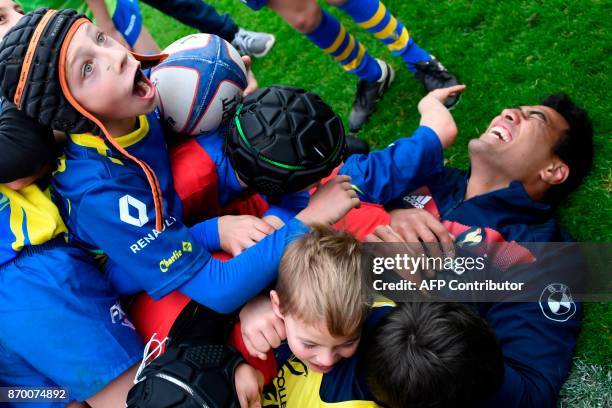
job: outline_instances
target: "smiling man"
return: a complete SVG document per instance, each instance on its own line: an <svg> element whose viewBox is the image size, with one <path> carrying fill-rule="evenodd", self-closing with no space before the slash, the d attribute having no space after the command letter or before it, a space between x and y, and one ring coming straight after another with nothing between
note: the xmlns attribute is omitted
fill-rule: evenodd
<svg viewBox="0 0 612 408"><path fill-rule="evenodd" d="M343 219L339 226L363 238L375 242L398 242L455 243L459 246L489 251L493 248L512 248L489 261L494 268L487 269L487 278L496 277L506 280L528 281L534 294L525 301L481 301L472 305L494 330L502 348L505 366L504 382L500 390L485 406L506 407L552 407L571 367L572 355L580 328L580 303L572 298L574 279L579 280L585 269L566 244L549 244L572 241L569 235L559 227L554 218L554 212L559 203L580 184L590 169L593 159L592 125L586 112L578 107L565 95L552 95L536 106L523 106L506 109L493 119L483 134L469 142L470 168L468 172L448 167L423 182L422 187L401 195L390 213L379 207L363 205ZM450 279L475 279L468 272L460 276L449 271Z"/></svg>
<svg viewBox="0 0 612 408"><path fill-rule="evenodd" d="M536 201L555 201L551 194L558 190L570 191L578 185L588 170L592 161L592 147L590 123L586 120L584 112L580 111L566 96L554 96L547 98L540 106L523 106L504 110L490 124L487 130L480 138L471 140L468 146L472 166L465 199L490 191L506 187L514 180L520 181L528 195Z"/></svg>

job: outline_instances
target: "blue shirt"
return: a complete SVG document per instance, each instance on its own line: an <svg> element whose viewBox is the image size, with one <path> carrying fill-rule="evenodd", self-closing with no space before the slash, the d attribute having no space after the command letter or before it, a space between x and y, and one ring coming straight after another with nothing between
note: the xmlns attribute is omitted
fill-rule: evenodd
<svg viewBox="0 0 612 408"><path fill-rule="evenodd" d="M493 407L555 406L555 401L571 367L573 351L580 328L581 304L572 299L567 314L558 317L547 308L546 302L512 302L478 303L474 305L477 311L493 328L502 348L505 364L505 375L502 387L497 394L482 405ZM451 168L445 168L442 172L428 179L425 186L413 192L408 192L395 203L395 207L412 207L423 208L433 214L448 227L464 230L463 234L457 236L457 242L470 236L483 244L492 239L497 242L538 243L567 242L572 238L559 227L554 218L554 209L546 204L533 201L520 182L514 181L507 187L464 200L469 176L466 172ZM509 281L520 275L525 283L525 273L530 273L530 282L554 284L540 289L562 290L551 281L565 275L579 278L584 270L584 265L577 265L574 254L545 245L526 245L535 263L528 265L515 265L504 272Z"/></svg>

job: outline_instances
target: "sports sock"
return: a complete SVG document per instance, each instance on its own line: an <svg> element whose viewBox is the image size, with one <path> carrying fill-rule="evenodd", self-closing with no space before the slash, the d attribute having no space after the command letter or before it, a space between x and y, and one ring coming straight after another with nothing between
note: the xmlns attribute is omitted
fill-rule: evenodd
<svg viewBox="0 0 612 408"><path fill-rule="evenodd" d="M349 33L346 30L337 19L325 11L323 11L321 22L307 37L317 46L322 49L340 63L345 70L356 75L360 78L369 81L375 81L381 78L382 72L380 66L374 58L366 51L365 47L361 44Z"/></svg>
<svg viewBox="0 0 612 408"><path fill-rule="evenodd" d="M348 14L362 27L369 31L384 44L385 44L392 53L401 57L410 71L415 72L415 63L422 61L427 61L432 58L427 52L418 46L410 36L408 31L399 20L394 17L379 0L350 0L338 7Z"/></svg>

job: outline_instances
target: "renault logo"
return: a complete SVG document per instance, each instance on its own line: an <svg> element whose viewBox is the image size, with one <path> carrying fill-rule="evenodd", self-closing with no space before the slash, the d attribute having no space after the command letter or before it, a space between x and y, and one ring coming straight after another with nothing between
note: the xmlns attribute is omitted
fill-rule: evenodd
<svg viewBox="0 0 612 408"><path fill-rule="evenodd" d="M120 220L124 222L134 226L141 227L146 224L149 220L147 213L146 205L142 202L135 198L129 195L125 195L119 199Z"/></svg>

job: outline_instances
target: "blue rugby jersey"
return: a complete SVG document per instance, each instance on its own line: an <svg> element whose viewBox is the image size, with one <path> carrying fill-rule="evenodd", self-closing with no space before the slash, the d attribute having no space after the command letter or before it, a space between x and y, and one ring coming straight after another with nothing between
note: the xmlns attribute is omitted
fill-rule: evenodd
<svg viewBox="0 0 612 408"><path fill-rule="evenodd" d="M224 262L213 259L204 244L211 234L211 228L204 228L202 223L189 229L181 222L182 214L180 201L174 190L166 145L158 111L138 117L137 130L115 139L131 153L149 164L157 175L162 192L165 221L162 233L155 230L155 209L146 176L138 167L107 146L102 138L88 134L70 135L65 151L53 176L53 184L57 194L57 201L69 231L71 241L91 251L107 255L114 267L110 276L118 290L124 294L128 290L144 290L157 300L177 288L198 302L221 312L230 312L256 294L275 279L277 266L286 243L307 229L305 225L295 219L234 259ZM214 239L218 240L218 233L214 224Z"/></svg>

